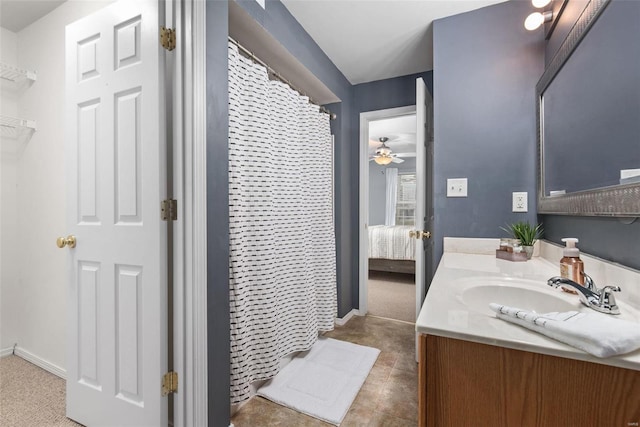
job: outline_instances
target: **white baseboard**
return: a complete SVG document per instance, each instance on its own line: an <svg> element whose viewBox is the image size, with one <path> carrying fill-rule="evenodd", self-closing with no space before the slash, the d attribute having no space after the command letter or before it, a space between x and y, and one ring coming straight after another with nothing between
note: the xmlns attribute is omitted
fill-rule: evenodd
<svg viewBox="0 0 640 427"><path fill-rule="evenodd" d="M354 316L361 316L361 314L358 309L353 309L343 317L338 319L338 316L335 320L335 324L339 326L343 326Z"/></svg>
<svg viewBox="0 0 640 427"><path fill-rule="evenodd" d="M5 357L12 355L14 350L13 347L8 347L10 348L0 349L0 358Z"/></svg>
<svg viewBox="0 0 640 427"><path fill-rule="evenodd" d="M57 376L63 379L66 379L66 370L31 353L30 352L19 347L15 347L15 355ZM12 348L0 350L0 355L3 357L10 355L14 353L14 349Z"/></svg>

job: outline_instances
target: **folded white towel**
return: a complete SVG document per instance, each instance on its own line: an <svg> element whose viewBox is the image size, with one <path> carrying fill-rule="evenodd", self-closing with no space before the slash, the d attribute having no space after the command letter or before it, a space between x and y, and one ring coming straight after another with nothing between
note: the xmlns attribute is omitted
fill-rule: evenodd
<svg viewBox="0 0 640 427"><path fill-rule="evenodd" d="M583 313L575 311L545 313L541 314L499 304L491 303L490 308L495 312L498 318L517 324L582 350L595 356L603 358L630 352L640 348L640 323L632 322L618 319L610 315L595 313Z"/></svg>

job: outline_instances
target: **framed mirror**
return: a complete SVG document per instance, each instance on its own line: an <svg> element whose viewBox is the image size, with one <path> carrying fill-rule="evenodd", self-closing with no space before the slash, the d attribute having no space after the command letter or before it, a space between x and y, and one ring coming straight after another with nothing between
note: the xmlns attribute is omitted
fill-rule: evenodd
<svg viewBox="0 0 640 427"><path fill-rule="evenodd" d="M536 87L537 98L539 166L538 187L538 214L634 217L640 216L640 42L640 2L619 0L591 0L588 4L547 68Z"/></svg>

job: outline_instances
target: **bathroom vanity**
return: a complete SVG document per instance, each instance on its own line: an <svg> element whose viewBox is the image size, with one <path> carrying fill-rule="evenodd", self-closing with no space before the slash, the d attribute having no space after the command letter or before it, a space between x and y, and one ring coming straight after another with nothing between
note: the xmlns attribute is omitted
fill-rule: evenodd
<svg viewBox="0 0 640 427"><path fill-rule="evenodd" d="M497 318L489 308L489 303L494 302L540 313L555 311L590 311L579 302L578 297L547 286L547 279L558 274L557 260L561 258L561 247L541 241L533 259L526 262L511 262L495 258L498 239L445 239L444 246L445 251L416 324L416 330L419 334L419 426L471 425L520 426L640 426L640 349L628 354L601 359L537 333ZM597 285L618 284L623 291L616 295L621 311L620 318L640 323L640 273L584 255L585 270L593 276Z"/></svg>

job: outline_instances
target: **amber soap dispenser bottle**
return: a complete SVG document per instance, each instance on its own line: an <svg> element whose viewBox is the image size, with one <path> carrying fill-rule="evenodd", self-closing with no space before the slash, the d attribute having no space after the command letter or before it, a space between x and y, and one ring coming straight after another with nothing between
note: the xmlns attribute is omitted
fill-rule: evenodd
<svg viewBox="0 0 640 427"><path fill-rule="evenodd" d="M580 257L580 252L576 245L578 242L578 238L563 238L562 240L566 246L563 250L563 257L560 261L560 273L561 277L569 279L581 285L584 285L584 265ZM576 293L576 292L567 287L562 287L563 290L572 293Z"/></svg>

